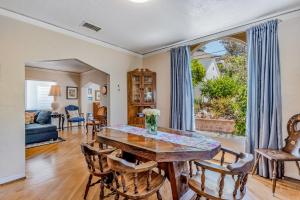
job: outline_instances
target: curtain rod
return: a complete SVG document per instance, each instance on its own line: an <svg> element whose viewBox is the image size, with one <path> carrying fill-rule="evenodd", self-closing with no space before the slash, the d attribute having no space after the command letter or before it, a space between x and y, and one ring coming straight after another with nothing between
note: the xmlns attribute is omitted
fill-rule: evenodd
<svg viewBox="0 0 300 200"><path fill-rule="evenodd" d="M146 53L142 55L146 56L158 53L159 52L161 52L165 50L171 49L171 48L183 45L193 45L199 42L197 41L200 40L204 38L209 37L223 33L235 30L241 28L247 27L251 25L254 25L258 23L267 21L272 19L276 19L278 17L284 16L290 14L295 13L300 11L300 7L299 7L295 9L294 9L268 16L264 18L257 19L257 20L240 25L233 27L214 33L192 39L179 42L163 47L162 47ZM278 19L278 22L280 23L284 20ZM220 37L224 37L226 36L222 36ZM239 31L242 32L244 31ZM235 32L238 33L240 32Z"/></svg>

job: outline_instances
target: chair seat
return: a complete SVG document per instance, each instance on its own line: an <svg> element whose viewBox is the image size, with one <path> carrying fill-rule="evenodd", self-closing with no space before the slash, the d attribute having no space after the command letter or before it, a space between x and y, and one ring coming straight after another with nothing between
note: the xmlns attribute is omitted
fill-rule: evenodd
<svg viewBox="0 0 300 200"><path fill-rule="evenodd" d="M25 125L26 135L39 134L47 133L48 132L56 132L57 128L55 125L49 124L43 124L43 125L36 123L32 124Z"/></svg>
<svg viewBox="0 0 300 200"><path fill-rule="evenodd" d="M82 117L75 117L73 118L69 118L68 121L71 122L81 122L86 120Z"/></svg>
<svg viewBox="0 0 300 200"><path fill-rule="evenodd" d="M219 196L219 183L221 178L220 173L217 173L212 171L206 170L205 173L205 178L206 176L205 183L205 187L204 191L201 191L201 173L198 175L194 176L189 180L188 184L190 188L196 192L196 193L201 195L210 199L214 199ZM223 193L220 199L237 199L242 199L244 195L246 190L245 189L243 193L238 190L235 198L233 196L233 192L235 184L235 180L230 175L226 175L224 179L224 184Z"/></svg>
<svg viewBox="0 0 300 200"><path fill-rule="evenodd" d="M86 125L92 126L93 125L100 125L100 121L94 120L95 121L90 121L86 122Z"/></svg>
<svg viewBox="0 0 300 200"><path fill-rule="evenodd" d="M267 149L256 149L255 151L259 154L260 154L264 157L265 157L270 160L283 161L300 161L300 157L297 157L291 154L285 152L281 150Z"/></svg>
<svg viewBox="0 0 300 200"><path fill-rule="evenodd" d="M150 193L155 193L162 185L164 181L164 177L161 175L153 171L152 170L151 179L151 187L149 191L147 189L147 182L148 172L140 173L138 175L138 193L135 193L134 190L134 175L132 174L128 174L124 175L125 177L125 181L127 188L127 192L124 194L129 198L135 199L138 198L142 198L143 196L147 197L146 196L150 195ZM119 193L124 195L123 189L121 185L120 186L117 190ZM121 183L121 176L118 176L118 181L120 185Z"/></svg>

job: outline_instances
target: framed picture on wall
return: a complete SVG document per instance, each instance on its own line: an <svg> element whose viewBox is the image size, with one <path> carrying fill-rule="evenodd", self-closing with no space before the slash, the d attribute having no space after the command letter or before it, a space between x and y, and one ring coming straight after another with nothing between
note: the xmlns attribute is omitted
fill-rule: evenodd
<svg viewBox="0 0 300 200"><path fill-rule="evenodd" d="M95 101L100 101L101 97L101 91L99 90L95 90Z"/></svg>
<svg viewBox="0 0 300 200"><path fill-rule="evenodd" d="M69 99L78 99L78 87L67 86L66 89L66 98Z"/></svg>
<svg viewBox="0 0 300 200"><path fill-rule="evenodd" d="M88 88L88 100L93 100L92 89L93 88Z"/></svg>

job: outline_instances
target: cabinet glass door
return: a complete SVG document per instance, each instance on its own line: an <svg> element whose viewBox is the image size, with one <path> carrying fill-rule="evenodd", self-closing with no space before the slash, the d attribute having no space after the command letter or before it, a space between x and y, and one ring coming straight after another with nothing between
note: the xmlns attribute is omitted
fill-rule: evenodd
<svg viewBox="0 0 300 200"><path fill-rule="evenodd" d="M144 84L143 93L143 102L147 104L152 104L154 102L153 83L153 76L148 75L150 76L145 75L143 78L143 86Z"/></svg>
<svg viewBox="0 0 300 200"><path fill-rule="evenodd" d="M132 75L132 90L131 94L132 94L131 100L132 98L132 103L140 103L141 101L141 93L140 88L141 90L141 76L139 75Z"/></svg>

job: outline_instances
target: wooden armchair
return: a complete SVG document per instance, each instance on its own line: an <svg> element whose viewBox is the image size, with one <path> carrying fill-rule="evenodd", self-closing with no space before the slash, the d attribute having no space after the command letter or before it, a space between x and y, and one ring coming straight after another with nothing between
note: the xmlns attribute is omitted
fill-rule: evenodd
<svg viewBox="0 0 300 200"><path fill-rule="evenodd" d="M119 199L119 195L127 199L143 199L147 198L153 194L156 193L158 200L161 200L162 198L159 192L160 187L162 186L166 178L166 177L153 171L154 168L157 167L157 162L151 161L137 165L129 162L121 158L121 152L122 151L118 150L107 156L108 162L109 167L110 167L114 174L114 178L115 182L114 188L116 192L116 198L114 199Z"/></svg>
<svg viewBox="0 0 300 200"><path fill-rule="evenodd" d="M103 127L103 126L107 126L107 107L105 106L100 106L102 105L98 102L94 102L93 105L93 118L98 121L100 126Z"/></svg>
<svg viewBox="0 0 300 200"><path fill-rule="evenodd" d="M213 162L203 161L194 161L197 169L196 175L191 178L188 183L189 187L197 194L197 200L199 200L201 196L210 199L220 200L227 199L233 199L235 200L243 198L246 192L246 188L245 187L247 182L248 174L252 168L254 160L252 154L241 153L237 153L227 149L221 148L222 154L220 162L220 165L214 164ZM232 154L235 158L235 162L224 166L225 153Z"/></svg>
<svg viewBox="0 0 300 200"><path fill-rule="evenodd" d="M116 149L112 148L102 149L99 150L94 147L94 142L90 142L92 143L82 143L81 146L81 150L85 158L90 175L89 176L84 195L85 200L87 196L89 191L89 188L99 183L100 183L100 199L104 199L104 188L105 186L109 188L112 186L108 183L112 183L112 172L108 166L106 156L111 153ZM99 180L93 183L92 182L92 177L96 177L100 178ZM103 147L103 145L99 144L99 146Z"/></svg>
<svg viewBox="0 0 300 200"><path fill-rule="evenodd" d="M252 175L255 173L259 163L260 158L264 157L270 161L271 161L272 165L273 172L272 173L272 190L274 196L276 185L277 173L277 169L278 163L282 163L282 167L285 161L295 161L295 163L298 169L299 174L300 176L300 166L298 162L299 160L300 162L300 131L298 130L297 129L297 125L300 121L300 114L296 114L290 118L287 124L288 137L285 140L285 145L282 150L270 149L256 149L255 151L256 155L256 159L255 164L253 168ZM284 177L284 170L282 170L283 175Z"/></svg>

